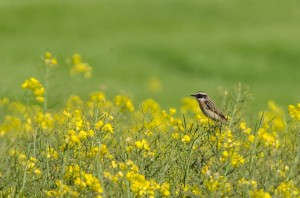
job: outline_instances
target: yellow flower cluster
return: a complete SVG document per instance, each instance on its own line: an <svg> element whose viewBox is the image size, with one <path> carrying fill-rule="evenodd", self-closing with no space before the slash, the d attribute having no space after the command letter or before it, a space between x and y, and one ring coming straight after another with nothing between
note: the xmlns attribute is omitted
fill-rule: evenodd
<svg viewBox="0 0 300 198"><path fill-rule="evenodd" d="M258 138L263 141L263 142L266 147L272 147L277 149L280 145L279 138L278 140L277 133L274 131L270 133L266 128L259 128L258 131Z"/></svg>
<svg viewBox="0 0 300 198"><path fill-rule="evenodd" d="M45 195L49 197L64 197L62 196L71 197L78 197L80 194L78 192L68 185L63 183L64 182L60 180L56 180L55 185L56 183L56 189L54 190L44 190Z"/></svg>
<svg viewBox="0 0 300 198"><path fill-rule="evenodd" d="M110 159L111 158L108 150L106 145L104 144L100 145L102 146L96 146L91 148L86 154L87 157L89 158L93 158L97 156L101 157L102 158L106 157L107 155Z"/></svg>
<svg viewBox="0 0 300 198"><path fill-rule="evenodd" d="M21 126L21 122L20 118L8 115L6 115L2 121L2 123L0 123L0 136L2 136L6 134L8 132L12 131L16 131L20 130Z"/></svg>
<svg viewBox="0 0 300 198"><path fill-rule="evenodd" d="M57 65L57 59L54 57L53 56L50 52L46 52L44 55L44 62L46 66L52 67Z"/></svg>
<svg viewBox="0 0 300 198"><path fill-rule="evenodd" d="M151 157L152 155L152 158L155 154L155 151L151 151L150 148L150 146L148 142L144 139L140 140L139 140L135 142L135 147L140 151L141 151L144 157ZM130 148L127 148L129 152L131 152L129 151L133 148L132 147L128 147Z"/></svg>
<svg viewBox="0 0 300 198"><path fill-rule="evenodd" d="M216 142L217 146L222 150L223 150L222 154L220 158L221 162L229 162L233 167L237 167L243 165L245 162L244 157L240 154L239 153L240 148L242 144L240 141L235 139L233 135L231 130L228 128L226 128L226 130L221 132L219 131L213 136L211 136L211 140L212 142Z"/></svg>
<svg viewBox="0 0 300 198"><path fill-rule="evenodd" d="M138 172L139 168L132 162L134 161L128 160L126 163L122 162L117 162L114 160L112 160L110 164L109 168L111 168L111 170L105 170L104 173L104 177L110 181L111 181L114 183L120 183L122 186L123 184L124 172L129 171L133 171Z"/></svg>
<svg viewBox="0 0 300 198"><path fill-rule="evenodd" d="M272 196L267 192L266 192L262 189L258 190L250 191L250 197L253 198L272 198Z"/></svg>
<svg viewBox="0 0 300 198"><path fill-rule="evenodd" d="M32 77L24 81L23 85L22 83L22 88L25 89L31 90L35 96L35 99L39 102L44 102L44 94L45 90L43 86L36 78Z"/></svg>
<svg viewBox="0 0 300 198"><path fill-rule="evenodd" d="M148 151L150 150L149 145L145 139L143 139L135 142L135 146L140 149Z"/></svg>
<svg viewBox="0 0 300 198"><path fill-rule="evenodd" d="M290 105L288 106L288 110L289 114L292 119L300 121L300 104L299 102L296 106L292 105Z"/></svg>
<svg viewBox="0 0 300 198"><path fill-rule="evenodd" d="M251 146L249 145L255 143L255 135L251 133L252 131L252 129L248 127L247 126L246 122L241 122L239 127L240 131L244 133L247 137L247 141L244 144L245 147L249 148Z"/></svg>
<svg viewBox="0 0 300 198"><path fill-rule="evenodd" d="M38 113L36 113L35 122L40 125L42 129L46 130L47 129L49 130L53 129L54 125L54 120L53 116L49 113L36 112Z"/></svg>
<svg viewBox="0 0 300 198"><path fill-rule="evenodd" d="M115 97L115 105L120 107L121 109L121 111L126 111L133 112L134 110L134 106L132 102L128 97L120 95L119 95Z"/></svg>
<svg viewBox="0 0 300 198"><path fill-rule="evenodd" d="M147 196L150 198L154 198L155 191L159 189L161 187L153 180L147 180L144 175L137 173L133 171L129 171L126 175L127 180L130 182L130 188L135 194L135 196L140 197Z"/></svg>
<svg viewBox="0 0 300 198"><path fill-rule="evenodd" d="M82 170L78 164L74 164L67 167L64 175L64 179L66 184L63 183L63 181L59 180L56 181L56 189L52 190L46 191L45 192L47 196L56 196L54 197L61 196L79 196L81 192L88 191L90 191L94 193L94 195L100 198L102 193L103 193L103 189L101 184L99 180L94 176L91 174L87 173Z"/></svg>
<svg viewBox="0 0 300 198"><path fill-rule="evenodd" d="M182 101L181 110L184 114L185 113L191 112L195 114L200 114L201 110L200 112L199 106L195 101L195 99L188 97L190 98L183 98Z"/></svg>
<svg viewBox="0 0 300 198"><path fill-rule="evenodd" d="M111 172L107 171L104 172L104 177L116 184L119 183L124 189L124 184L129 182L130 188L130 190L134 193L135 197L145 197L154 198L156 194L160 193L162 196L166 197L170 195L170 184L166 182L160 185L152 179L148 180L146 179L145 175L139 173L139 168L135 165L133 161L129 160L126 163L113 161L111 162L110 167L114 170L110 170L115 172L113 175Z"/></svg>
<svg viewBox="0 0 300 198"><path fill-rule="evenodd" d="M177 189L176 189L175 193L176 197L184 197L184 195L188 195L191 194L195 196L196 197L202 197L203 195L199 187L200 186L192 186L188 184L184 184L186 185L183 185Z"/></svg>
<svg viewBox="0 0 300 198"><path fill-rule="evenodd" d="M67 114L68 113L67 111L77 110L77 106L78 107L83 105L83 102L79 96L75 95L71 95L68 99L66 103L66 112L63 114ZM69 115L68 115L69 117L71 116Z"/></svg>
<svg viewBox="0 0 300 198"><path fill-rule="evenodd" d="M48 159L54 159L54 160L58 159L58 152L54 149L50 147L47 149L47 154L46 154Z"/></svg>
<svg viewBox="0 0 300 198"><path fill-rule="evenodd" d="M82 62L81 57L79 54L74 54L72 58L72 61L73 65L70 71L70 73L72 76L76 74L83 74L84 78L91 78L92 74L92 67L87 63Z"/></svg>
<svg viewBox="0 0 300 198"><path fill-rule="evenodd" d="M247 186L247 188L257 188L257 182L254 180L248 180L244 178L242 178L238 180L238 184L242 186Z"/></svg>
<svg viewBox="0 0 300 198"><path fill-rule="evenodd" d="M80 144L83 140L86 140L88 136L93 136L94 134L94 132L90 130L91 131L86 131L82 130L77 133L75 130L68 130L68 132L65 136L65 141L66 145L70 147L71 146L72 148L72 146Z"/></svg>
<svg viewBox="0 0 300 198"><path fill-rule="evenodd" d="M191 141L191 139L189 135L184 135L182 139L182 142L187 143Z"/></svg>
<svg viewBox="0 0 300 198"><path fill-rule="evenodd" d="M101 130L102 132L109 133L113 133L113 128L111 124L109 123L104 124L103 120L99 120L96 124L95 122L95 127L97 130Z"/></svg>
<svg viewBox="0 0 300 198"><path fill-rule="evenodd" d="M285 127L284 118L284 112L279 106L278 107L274 101L269 101L268 104L268 110L260 113L260 119L261 117L263 121L264 127L269 127L273 130L278 131L282 131Z"/></svg>
<svg viewBox="0 0 300 198"><path fill-rule="evenodd" d="M36 176L37 175L41 175L42 172L40 168L37 167L37 164L38 160L34 157L29 157L25 154L16 150L11 150L10 153L11 156L16 157L16 158L18 162L28 174L32 177Z"/></svg>
<svg viewBox="0 0 300 198"><path fill-rule="evenodd" d="M227 178L216 173L208 177L210 178L204 181L204 185L206 186L209 191L213 193L217 191L221 191L224 195L227 194L228 194L232 191L232 187L230 183L227 180Z"/></svg>
<svg viewBox="0 0 300 198"><path fill-rule="evenodd" d="M280 183L280 185L276 188L275 192L275 196L278 197L299 197L300 195L300 189L298 188L297 187L293 182L294 181L290 181L288 182L284 182Z"/></svg>
<svg viewBox="0 0 300 198"><path fill-rule="evenodd" d="M247 127L245 122L241 122L239 128L247 137L248 143L245 144L246 147L250 147L250 144L253 144L258 143L254 141L262 142L265 147L272 147L276 149L280 146L280 143L277 132L275 131L271 131L270 133L269 125L267 125L267 124L262 127L258 129L256 137L255 135L250 132L252 132L251 128ZM281 120L281 117L280 118Z"/></svg>
<svg viewBox="0 0 300 198"><path fill-rule="evenodd" d="M87 101L87 104L90 109L97 108L98 106L105 105L109 105L109 106L112 104L109 104L106 102L105 93L101 92L94 92L92 93L91 93L89 97L89 101Z"/></svg>
<svg viewBox="0 0 300 198"><path fill-rule="evenodd" d="M166 197L169 196L171 192L170 191L170 184L168 183L163 183L160 187L160 191L162 194L162 195Z"/></svg>

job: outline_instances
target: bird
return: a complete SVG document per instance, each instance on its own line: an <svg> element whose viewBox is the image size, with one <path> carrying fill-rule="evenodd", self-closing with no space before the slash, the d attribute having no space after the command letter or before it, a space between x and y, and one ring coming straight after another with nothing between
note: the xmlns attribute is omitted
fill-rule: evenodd
<svg viewBox="0 0 300 198"><path fill-rule="evenodd" d="M221 121L221 122L225 123L228 119L227 118L219 109L210 98L207 93L200 91L196 93L191 95L191 96L195 97L199 104L201 110L204 115L209 118L217 122Z"/></svg>

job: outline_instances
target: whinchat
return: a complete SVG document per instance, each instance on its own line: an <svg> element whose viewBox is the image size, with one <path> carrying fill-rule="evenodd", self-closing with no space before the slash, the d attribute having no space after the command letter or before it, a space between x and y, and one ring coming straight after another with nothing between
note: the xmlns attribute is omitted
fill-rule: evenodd
<svg viewBox="0 0 300 198"><path fill-rule="evenodd" d="M226 122L227 120L226 116L220 111L214 103L209 97L207 93L203 92L197 92L196 94L190 95L194 97L195 97L199 104L201 110L204 115L213 120L216 121Z"/></svg>

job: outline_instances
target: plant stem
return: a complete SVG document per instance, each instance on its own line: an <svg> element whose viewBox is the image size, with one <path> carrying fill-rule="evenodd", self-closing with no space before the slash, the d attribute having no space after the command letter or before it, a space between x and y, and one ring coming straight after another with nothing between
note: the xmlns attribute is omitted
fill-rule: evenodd
<svg viewBox="0 0 300 198"><path fill-rule="evenodd" d="M44 105L43 109L45 113L46 112L48 107L48 95L49 79L49 66L47 65L45 65L45 75L44 73L45 77L44 75L45 79L45 83L44 87L45 91L44 94L45 92L44 96L45 94L44 101Z"/></svg>

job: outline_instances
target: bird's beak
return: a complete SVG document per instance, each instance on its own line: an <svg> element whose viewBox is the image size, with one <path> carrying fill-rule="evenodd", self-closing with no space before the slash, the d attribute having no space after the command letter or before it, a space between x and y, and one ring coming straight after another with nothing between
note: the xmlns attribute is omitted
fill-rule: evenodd
<svg viewBox="0 0 300 198"><path fill-rule="evenodd" d="M193 95L189 95L195 97L197 96L195 94L191 94Z"/></svg>

